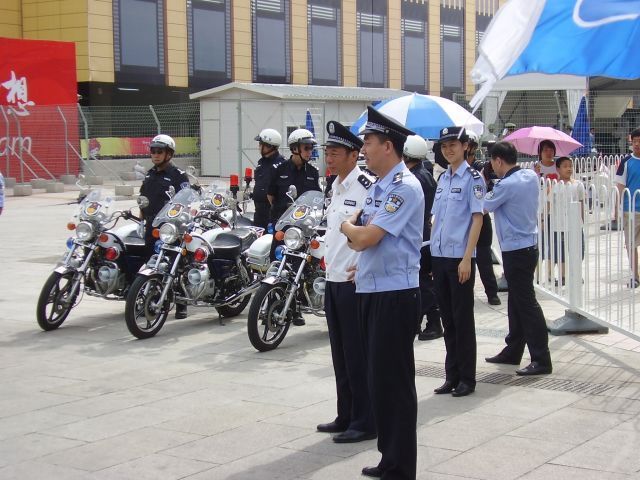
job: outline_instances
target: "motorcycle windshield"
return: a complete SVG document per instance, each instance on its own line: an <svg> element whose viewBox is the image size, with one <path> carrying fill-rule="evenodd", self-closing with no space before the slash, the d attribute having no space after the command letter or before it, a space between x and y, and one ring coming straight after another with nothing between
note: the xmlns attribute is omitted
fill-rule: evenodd
<svg viewBox="0 0 640 480"><path fill-rule="evenodd" d="M207 210L216 210L228 208L228 199L232 194L226 189L220 186L212 184L202 193L202 201L201 208Z"/></svg>
<svg viewBox="0 0 640 480"><path fill-rule="evenodd" d="M168 222L186 224L192 219L192 207L196 208L200 198L197 192L190 188L184 188L178 191L156 216L152 225L155 227Z"/></svg>
<svg viewBox="0 0 640 480"><path fill-rule="evenodd" d="M77 218L81 221L86 221L98 224L107 222L110 218L111 212L111 208L114 198L99 189L90 191L80 204L78 209Z"/></svg>
<svg viewBox="0 0 640 480"><path fill-rule="evenodd" d="M305 232L320 224L323 217L324 199L323 193L319 191L307 191L297 198L294 202L280 218L276 224L276 232L291 226L296 226L300 228Z"/></svg>

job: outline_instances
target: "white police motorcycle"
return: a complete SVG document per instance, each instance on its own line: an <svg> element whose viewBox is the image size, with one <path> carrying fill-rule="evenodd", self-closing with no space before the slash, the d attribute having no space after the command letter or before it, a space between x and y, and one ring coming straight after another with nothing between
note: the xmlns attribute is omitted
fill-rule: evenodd
<svg viewBox="0 0 640 480"><path fill-rule="evenodd" d="M276 261L272 263L265 278L253 297L248 314L248 334L251 344L259 351L275 350L285 338L296 311L324 316L324 294L326 277L324 259L324 240L323 235L326 228L324 221L325 198L321 191L307 191L297 198L276 224L274 238L285 242L275 249ZM291 186L289 196L295 199L295 187Z"/></svg>

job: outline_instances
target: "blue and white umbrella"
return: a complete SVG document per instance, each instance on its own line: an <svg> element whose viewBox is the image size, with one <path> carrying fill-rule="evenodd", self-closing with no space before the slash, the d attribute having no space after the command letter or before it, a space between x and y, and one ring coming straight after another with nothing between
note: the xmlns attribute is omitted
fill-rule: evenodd
<svg viewBox="0 0 640 480"><path fill-rule="evenodd" d="M458 104L450 100L440 97L414 93L409 95L384 101L374 106L375 109L397 121L424 138L429 139L437 139L442 128L454 126L462 126L481 137L485 127L482 122ZM366 110L351 127L351 131L355 134L359 134L368 120Z"/></svg>

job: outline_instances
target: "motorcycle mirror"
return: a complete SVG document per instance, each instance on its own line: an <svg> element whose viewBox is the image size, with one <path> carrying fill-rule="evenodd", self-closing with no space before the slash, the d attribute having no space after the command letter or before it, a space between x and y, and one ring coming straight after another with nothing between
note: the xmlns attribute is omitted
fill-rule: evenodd
<svg viewBox="0 0 640 480"><path fill-rule="evenodd" d="M175 196L175 188L172 184L166 192L166 193L170 200L173 196Z"/></svg>
<svg viewBox="0 0 640 480"><path fill-rule="evenodd" d="M286 194L287 196L293 200L295 200L297 197L297 189L295 185L290 185Z"/></svg>
<svg viewBox="0 0 640 480"><path fill-rule="evenodd" d="M88 189L88 186L86 182L86 178L84 174L79 174L78 177L78 181L77 179L76 184L81 190L85 190Z"/></svg>
<svg viewBox="0 0 640 480"><path fill-rule="evenodd" d="M194 166L190 165L186 168L187 175L188 174L192 176L195 176L196 170Z"/></svg>
<svg viewBox="0 0 640 480"><path fill-rule="evenodd" d="M149 204L150 203L148 198L145 196L142 195L138 197L136 201L137 201L138 207L142 209L146 208Z"/></svg>

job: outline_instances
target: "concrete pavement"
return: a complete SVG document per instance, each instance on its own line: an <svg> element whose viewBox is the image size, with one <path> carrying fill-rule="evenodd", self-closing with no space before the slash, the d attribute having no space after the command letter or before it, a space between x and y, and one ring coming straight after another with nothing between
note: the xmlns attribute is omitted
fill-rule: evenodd
<svg viewBox="0 0 640 480"><path fill-rule="evenodd" d="M169 320L157 337L140 342L129 335L123 320L124 304L85 297L58 331L44 333L35 322L35 307L39 291L65 246L67 221L76 209L61 203L75 199L75 192L8 198L0 222L0 317L3 333L0 343L0 479L312 479L359 479L361 467L378 463L375 440L353 445L335 445L326 434L315 433L315 425L335 418L335 393L326 326L322 318L308 316L305 327L293 327L279 349L261 355L251 347L246 334L246 313L221 325L214 310L191 308L188 320ZM551 337L554 374L538 378L517 378L512 367L486 364L482 358L500 351L506 331L506 294L500 294L503 306L488 306L478 277L476 284L476 317L478 341L478 383L476 393L464 399L433 395L432 389L442 383L444 356L443 340L415 343L419 403L418 448L418 479L474 479L640 479L640 343L615 332L606 335ZM565 309L552 300L540 301L549 320L560 316Z"/></svg>

